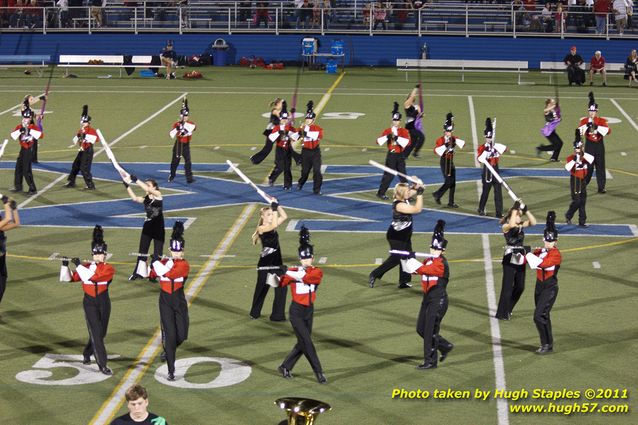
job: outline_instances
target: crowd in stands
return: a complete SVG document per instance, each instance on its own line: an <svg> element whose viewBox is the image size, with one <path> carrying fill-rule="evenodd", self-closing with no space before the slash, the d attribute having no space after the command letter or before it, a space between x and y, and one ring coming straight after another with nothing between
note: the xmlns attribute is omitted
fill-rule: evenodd
<svg viewBox="0 0 638 425"><path fill-rule="evenodd" d="M196 13L199 18L208 13L213 21L227 19L228 14L219 12L220 8L233 7L233 21L249 28L274 27L274 19L279 19L278 27L301 29L333 28L387 30L416 29L420 10L424 19L439 16L452 22L457 18L461 24L464 11L457 6L467 3L481 4L485 7L493 6L501 11L499 18L508 20L509 28L514 24L517 31L550 32L575 32L605 34L609 31L621 35L632 26L633 2L629 0L493 0L444 1L424 0L293 0L214 2L205 0L178 0L148 1L115 0L0 0L0 28L31 28L42 27L44 17L48 27L66 28L71 26L72 19L90 17L94 28L110 26L107 12L125 14L124 21L131 21L132 12L121 7L137 7L142 10L144 18L164 22L170 13L173 19L178 19L175 10L189 6L181 23L183 27L190 26L187 16ZM213 16L216 12L206 7L216 5L219 16ZM47 15L43 17L43 7L47 7ZM446 5L453 9L456 5L456 11L446 10ZM281 8L279 14L275 13L277 8Z"/></svg>

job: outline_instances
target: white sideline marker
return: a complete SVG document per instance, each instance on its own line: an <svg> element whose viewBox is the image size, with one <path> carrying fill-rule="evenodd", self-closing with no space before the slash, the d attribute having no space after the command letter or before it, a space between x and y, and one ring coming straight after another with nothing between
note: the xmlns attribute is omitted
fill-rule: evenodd
<svg viewBox="0 0 638 425"><path fill-rule="evenodd" d="M144 149L148 147L145 145L143 145L138 148L140 149Z"/></svg>
<svg viewBox="0 0 638 425"><path fill-rule="evenodd" d="M220 148L220 146L216 146L212 149L215 150L219 150Z"/></svg>
<svg viewBox="0 0 638 425"><path fill-rule="evenodd" d="M361 148L363 149L360 151L365 152L367 151L367 148Z"/></svg>
<svg viewBox="0 0 638 425"><path fill-rule="evenodd" d="M627 156L627 153L625 152L620 152L620 155L623 156Z"/></svg>
<svg viewBox="0 0 638 425"><path fill-rule="evenodd" d="M601 267L600 263L596 261L594 261L593 263L592 261L593 268L596 269L600 269Z"/></svg>
<svg viewBox="0 0 638 425"><path fill-rule="evenodd" d="M48 257L48 260L54 260L58 259L59 253L57 252L55 252Z"/></svg>
<svg viewBox="0 0 638 425"><path fill-rule="evenodd" d="M328 147L324 149L324 152L327 152L331 149Z"/></svg>
<svg viewBox="0 0 638 425"><path fill-rule="evenodd" d="M256 149L256 147L251 147L250 149L251 151L255 151Z"/></svg>
<svg viewBox="0 0 638 425"><path fill-rule="evenodd" d="M318 261L319 264L325 264L327 261L327 257L320 257L320 259Z"/></svg>
<svg viewBox="0 0 638 425"><path fill-rule="evenodd" d="M374 263L376 264L374 265L381 265L383 261L383 259L381 258L376 258Z"/></svg>

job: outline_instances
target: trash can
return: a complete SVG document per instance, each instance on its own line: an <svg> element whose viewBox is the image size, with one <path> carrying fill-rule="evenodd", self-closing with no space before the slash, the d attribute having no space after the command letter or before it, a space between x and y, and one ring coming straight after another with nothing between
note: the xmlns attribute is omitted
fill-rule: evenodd
<svg viewBox="0 0 638 425"><path fill-rule="evenodd" d="M218 38L220 39L216 39L211 47L212 49L212 64L215 66L226 66L228 59L228 50L229 46L224 39Z"/></svg>

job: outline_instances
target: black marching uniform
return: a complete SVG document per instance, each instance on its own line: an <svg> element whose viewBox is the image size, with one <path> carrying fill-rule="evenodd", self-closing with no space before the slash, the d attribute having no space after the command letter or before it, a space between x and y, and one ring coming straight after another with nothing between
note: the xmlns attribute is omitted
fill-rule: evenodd
<svg viewBox="0 0 638 425"><path fill-rule="evenodd" d="M524 239L525 235L522 226L516 226L504 233L506 246L502 262L503 269L502 286L497 311L495 317L501 320L509 320L513 310L525 289L525 248L523 248Z"/></svg>
<svg viewBox="0 0 638 425"><path fill-rule="evenodd" d="M192 171L192 166L190 150L190 144L193 133L196 129L196 124L188 120L189 115L188 100L184 98L180 112L180 120L174 123L168 135L175 140L172 153L172 157L168 181L172 182L175 177L177 169L182 157L184 158L184 167L186 179L189 184L194 182Z"/></svg>
<svg viewBox="0 0 638 425"><path fill-rule="evenodd" d="M134 271L128 280L134 280L140 278L144 278L148 276L146 263L147 259L147 254L152 240L154 245L153 258L161 258L163 251L163 247L165 239L165 227L163 212L163 200L152 199L149 195L145 195L143 203L146 214L145 221L143 227L138 251L141 255L137 257L137 262Z"/></svg>
<svg viewBox="0 0 638 425"><path fill-rule="evenodd" d="M545 124L541 131L541 132L547 139L551 143L548 145L540 145L536 148L538 154L543 151L553 151L550 161L557 162L563 145L563 141L557 133L556 129L561 120L561 114L558 102L555 107L544 113Z"/></svg>
<svg viewBox="0 0 638 425"><path fill-rule="evenodd" d="M411 237L413 232L413 216L410 214L405 214L397 211L397 205L402 202L409 203L407 200L403 201L395 200L392 205L392 221L386 233L386 238L390 246L390 250L412 251ZM371 272L369 276L369 286L372 288L376 279L381 279L386 272L399 265L402 257L397 254L390 254L386 260L378 267ZM405 288L410 287L411 275L399 267L399 288Z"/></svg>
<svg viewBox="0 0 638 425"><path fill-rule="evenodd" d="M274 143L269 139L270 134L271 134L274 127L279 126L280 122L280 117L271 112L268 124L266 128L262 134L266 137L263 148L257 153L250 157L251 162L256 165L261 163L270 153L272 149Z"/></svg>
<svg viewBox="0 0 638 425"><path fill-rule="evenodd" d="M23 177L29 188L28 194L34 194L38 192L33 178L32 167L35 142L43 136L42 130L33 122L34 112L28 107L28 99L24 101L26 106L22 111L22 123L15 128L11 135L13 139L19 141L21 147L16 163L14 177L14 188L10 191L17 192L22 191L22 183Z"/></svg>
<svg viewBox="0 0 638 425"><path fill-rule="evenodd" d="M275 153L275 166L268 177L269 185L273 186L275 181L280 174L284 173L284 179L283 190L291 190L292 186L292 172L291 170L293 157L298 164L301 159L300 155L293 150L292 143L300 137L298 133L288 121L289 116L286 107L286 102L283 102L283 106L280 115L280 124L272 129L271 133L268 137L271 142L276 144Z"/></svg>
<svg viewBox="0 0 638 425"><path fill-rule="evenodd" d="M405 127L408 131L410 135L411 144L404 156L408 157L411 153L415 157L419 157L419 152L425 141L425 136L421 121L421 117L422 113L412 104L410 107L405 109L406 121Z"/></svg>
<svg viewBox="0 0 638 425"><path fill-rule="evenodd" d="M417 321L416 331L423 340L424 350L424 363L416 367L420 370L433 369L438 365L438 352L442 353L439 361L443 362L453 348L453 344L440 335L440 326L448 308L448 297L446 289L448 284L450 275L448 262L442 254L427 259L423 263L413 258L407 259L403 265L407 272L421 275L421 281L423 297ZM432 240L431 249L442 251L446 250L447 242L444 238L444 232L445 221L438 219Z"/></svg>
<svg viewBox="0 0 638 425"><path fill-rule="evenodd" d="M262 247L258 264L258 274L250 314L251 319L256 319L260 317L265 298L270 287L267 283L268 273L274 273L277 268L282 265L282 258L277 230L273 230L259 235L261 241ZM287 287L278 287L274 289L274 298L272 310L270 317L270 321L285 321L285 307L287 292Z"/></svg>
<svg viewBox="0 0 638 425"><path fill-rule="evenodd" d="M406 170L405 155L406 149L408 149L411 143L409 131L405 128L399 127L402 116L398 111L399 105L395 101L392 113L392 127L385 129L377 140L377 144L381 146L386 143L388 151L386 155L385 166L395 170L403 174L407 174ZM387 200L386 192L395 176L389 172L384 172L376 197ZM398 175L400 182L404 183L408 180L404 177Z"/></svg>
<svg viewBox="0 0 638 425"><path fill-rule="evenodd" d="M436 203L441 204L440 200L449 189L448 207L453 208L458 208L458 206L454 201L456 182L456 172L453 160L456 147L463 148L465 144L464 140L458 138L452 134L454 127L453 121L454 117L451 112L446 115L446 121L444 125L444 130L447 134L437 139L435 145L434 151L440 158L440 167L444 180L444 182L437 191L432 194Z"/></svg>
<svg viewBox="0 0 638 425"><path fill-rule="evenodd" d="M481 177L482 185L482 190L479 202L478 211L479 215L485 216L485 208L491 189L494 188L495 217L499 218L502 217L503 208L502 185L493 175L484 163ZM477 153L479 162L485 161L489 163L492 168L498 173L500 156L506 151L506 146L498 143L494 143L493 138L494 134L491 119L487 118L484 134L486 142L479 147Z"/></svg>
<svg viewBox="0 0 638 425"><path fill-rule="evenodd" d="M300 178L297 185L297 190L301 190L306 182L312 168L313 174L313 193L318 195L321 194L321 189L323 178L321 171L322 164L320 143L323 138L323 129L314 123L316 116L313 110L313 101L309 101L307 107L306 120L312 120L311 124L304 124L298 130L302 140L301 163L302 168Z"/></svg>
<svg viewBox="0 0 638 425"><path fill-rule="evenodd" d="M569 53L565 57L563 61L567 66L567 70L569 85L576 84L580 86L585 83L585 72L579 67L583 62L582 57L576 53L576 49L574 46Z"/></svg>
<svg viewBox="0 0 638 425"><path fill-rule="evenodd" d="M588 168L588 172L585 183L589 184L595 168L598 193L606 193L606 176L605 153L604 137L611 133L607 120L596 115L597 116L582 118L579 124L579 128L586 138L585 143L585 152L593 156L594 160L592 165ZM589 105L588 112L597 114L598 106L595 102L594 96L591 91L589 94Z"/></svg>
<svg viewBox="0 0 638 425"><path fill-rule="evenodd" d="M80 122L82 127L77 133L73 140L74 144L78 145L79 149L72 165L71 171L68 177L66 187L75 187L75 181L77 176L81 171L86 185L86 189L91 190L96 189L92 179L91 169L94 153L94 145L97 141L99 136L96 130L90 126L91 118L88 114L88 105L84 105Z"/></svg>
<svg viewBox="0 0 638 425"><path fill-rule="evenodd" d="M561 254L555 246L550 248L537 249L532 253L528 253L526 257L531 268L536 269L537 275L536 285L534 297L535 303L534 320L539 334L541 345L535 352L539 354L545 354L553 352L553 337L550 313L556 299L559 290L557 276L562 259ZM547 218L547 225L544 232L544 242L557 242L558 233L555 227L555 211L549 211Z"/></svg>
<svg viewBox="0 0 638 425"><path fill-rule="evenodd" d="M310 363L317 380L321 384L327 384L327 379L323 373L323 369L311 337L315 302L317 289L323 277L323 273L321 269L311 265L306 267L301 266L288 269L284 272L283 267L280 273L280 286L286 287L290 286L293 299L290 306L289 315L290 321L298 341L278 369L284 378L289 379L293 377L291 371L303 354ZM299 259L304 260L313 258L313 246L309 244L309 231L303 226L300 233Z"/></svg>
<svg viewBox="0 0 638 425"><path fill-rule="evenodd" d="M89 334L89 339L83 351L83 364L90 364L90 355L94 355L96 363L103 374L112 376L112 372L107 366L107 355L104 340L107 333L111 310L111 304L108 289L115 272L113 266L104 262L93 262L81 264L79 259L75 258L71 261L76 265L76 269L71 276L69 268L69 260L63 260L60 276L60 281L81 281L84 293L83 306ZM107 254L107 245L103 239L103 234L101 226L95 226L93 235L92 250L92 255Z"/></svg>
<svg viewBox="0 0 638 425"><path fill-rule="evenodd" d="M576 138L574 142L574 154L567 157L565 168L570 174L570 188L571 202L565 215L566 223L571 225L571 219L578 210L578 222L580 227L587 227L586 222L587 216L586 211L587 189L587 183L586 178L590 165L594 160L593 156L583 152L580 130L576 129Z"/></svg>
<svg viewBox="0 0 638 425"><path fill-rule="evenodd" d="M171 259L165 258L154 262L149 278L159 278L160 289L159 306L163 348L162 358L166 360L168 368L168 381L175 381L175 370L176 350L182 343L188 339L189 324L188 305L184 292L184 287L189 274L190 266L186 260L175 258ZM184 226L182 222L178 221L174 224L170 245L170 252L183 252L185 244L183 237Z"/></svg>

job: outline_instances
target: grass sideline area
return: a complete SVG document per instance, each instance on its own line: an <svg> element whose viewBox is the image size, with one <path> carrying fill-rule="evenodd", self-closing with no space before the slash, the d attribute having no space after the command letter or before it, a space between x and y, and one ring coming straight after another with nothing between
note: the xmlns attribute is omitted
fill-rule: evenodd
<svg viewBox="0 0 638 425"><path fill-rule="evenodd" d="M285 396L308 397L328 402L333 408L316 420L323 425L352 423L414 425L438 421L453 424L622 424L635 423L638 343L637 272L638 236L559 236L563 262L559 275L560 292L552 313L555 354L539 357L532 352L540 342L533 322L535 273L527 271L526 290L510 322L498 322L501 358L494 353L494 329L490 327L488 296L500 293L503 238L494 219L485 225L485 233L467 234L446 228L451 275L448 291L451 302L440 332L456 346L446 361L433 371L416 371L424 350L414 327L422 296L416 277L410 290L396 289L398 271L390 271L374 289L368 289L367 277L378 259L387 257L385 231L390 215L389 204L378 203L388 218L377 232L313 232L311 219L335 219L317 211L311 197L305 209L287 209L291 220L308 221L317 260L325 256L324 279L317 296L312 336L329 382L318 386L306 360L300 359L292 380L283 380L276 369L296 341L290 323L268 322L272 293L268 296L260 320L249 320L259 249L250 240L259 215L248 205L261 202L257 195L237 201L230 191L239 178L227 171L198 171L197 164L216 164L231 159L256 183L263 183L272 166L274 153L259 166L250 165L249 156L262 147L268 102L277 96L292 99L297 70L268 71L229 67L202 69L205 78L197 81L126 78L96 79L106 72L81 69L76 79L63 79L61 69L54 72L39 152L40 163L72 162L76 151L67 147L77 131L83 104L88 104L94 127L101 128L119 161L134 172L137 163L162 163L167 178L173 143L167 134L179 113L182 97L187 94L192 120L199 125L191 143L196 182L191 186L202 198L201 208L165 211L166 218L194 217L186 231L186 257L191 263L190 283L202 279L191 306L189 339L177 350L177 359L208 357L234 359L250 367L250 377L236 384L214 388L180 388L155 377L161 362L156 351L138 381L150 390L150 411L165 416L170 424L276 424L286 416L273 402ZM60 262L47 260L54 253L89 256L91 229L68 223L64 226L25 226L7 233L9 279L0 312L0 422L15 425L104 423L96 420L159 327L157 284L126 280L133 268L141 227L104 229L116 275L110 287L112 313L105 341L114 375L98 382L73 385L78 376L92 376L71 367L49 367L62 361L44 355L80 355L87 337L80 285L58 282ZM548 155L537 158L534 147L547 142L541 135L544 98L556 95L545 74L525 74L526 85L516 85L516 76L476 73L460 83L454 73L423 73L426 143L420 159L409 158L407 166L439 167L432 148L449 110L455 114L455 133L469 144L455 156L456 167L474 167L473 140L481 144L485 117L497 117L497 140L510 148L501 161L501 168L563 169L579 119L586 115L588 87L559 87L563 119L557 130L565 144L560 163L550 163ZM383 163L386 149L376 146L375 139L390 123L393 100L402 103L418 77L393 69L349 69L335 87L336 75L307 71L301 74L297 107L301 112L310 98L317 104L334 87L317 121L324 129L322 159L326 165L366 165L369 159ZM638 99L620 76L611 76L608 87L593 87L602 117L609 117L612 132L605 140L609 193L599 196L591 185L587 206L589 224L638 224L637 168ZM64 173L43 170L34 172L40 195L32 200L20 193L15 200L44 215L58 204L81 205L128 198L121 182L98 178L96 192L64 188ZM533 389L583 391L590 389L628 389L628 398L557 399L558 406L592 403L629 406L629 413L507 413L512 406L527 404L549 405L550 399L533 400ZM541 233L547 211L555 208L560 225L569 202L568 172L563 178L519 177L508 181L537 216ZM42 94L47 77L25 76L14 70L1 70L0 75L0 125L6 138L21 119L13 114L25 94ZM474 390L495 391L495 355L502 360L506 390L527 390L531 396L516 401L476 400ZM479 197L476 182L457 183L457 213L475 217ZM185 381L202 387L216 380L223 369L219 363L203 362L189 367ZM0 193L11 188L18 145L11 140L0 163ZM279 232L285 264L296 265L297 231L286 231L287 222ZM425 210L415 221L449 212L431 200L435 185L426 187ZM429 399L392 399L394 389L429 391ZM434 399L434 390L470 390L471 398ZM414 248L427 251L432 231L414 234ZM375 189L341 196L376 203ZM171 184L158 182L166 195L190 189L184 184ZM38 384L21 382L15 376L31 369ZM540 246L542 237L529 233L525 242ZM226 256L213 260L209 257L227 243ZM106 208L94 216L96 221L112 212ZM113 415L122 415L127 408L117 404ZM222 179L219 186L203 186L212 179ZM109 161L102 152L93 164ZM293 179L299 178L300 168L293 166ZM281 177L272 192L281 193ZM326 174L326 181L345 177ZM486 209L493 214L492 196Z"/></svg>

